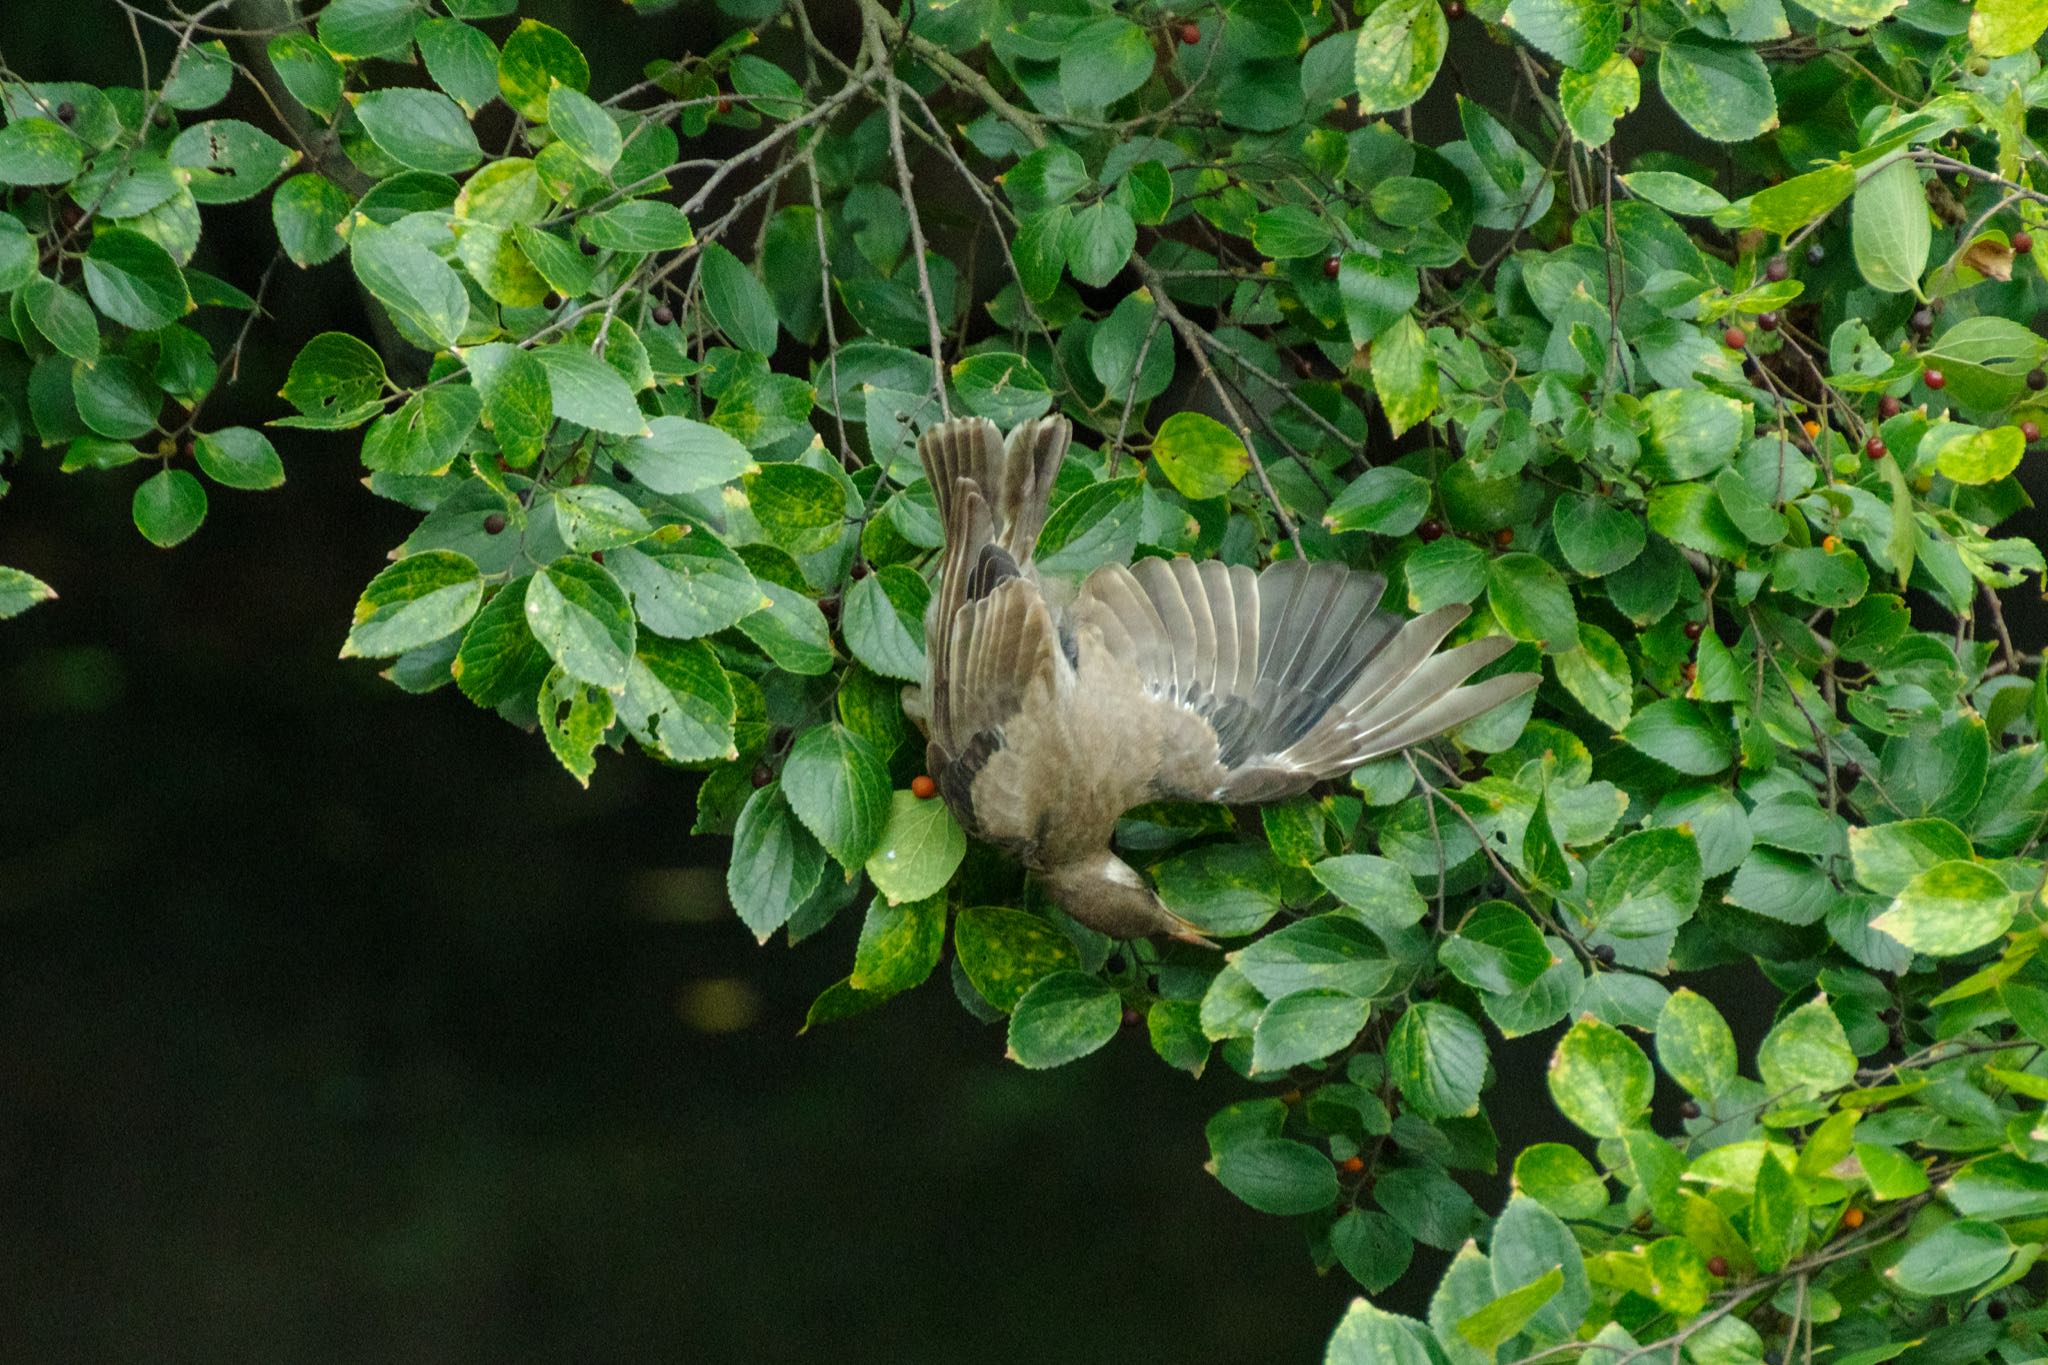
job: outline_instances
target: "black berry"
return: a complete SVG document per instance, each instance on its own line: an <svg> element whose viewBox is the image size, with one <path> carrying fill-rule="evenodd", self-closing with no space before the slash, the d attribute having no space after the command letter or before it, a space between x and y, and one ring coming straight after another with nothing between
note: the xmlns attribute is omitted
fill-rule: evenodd
<svg viewBox="0 0 2048 1365"><path fill-rule="evenodd" d="M544 308L551 310L559 308L563 302L562 297L558 292L550 291L544 297L542 302Z"/></svg>
<svg viewBox="0 0 2048 1365"><path fill-rule="evenodd" d="M1768 311L1758 316L1757 323L1760 329L1766 332L1775 332L1780 325L1780 315L1774 311Z"/></svg>
<svg viewBox="0 0 2048 1365"><path fill-rule="evenodd" d="M1606 944L1599 944L1593 950L1593 956L1603 965L1612 965L1616 959L1616 951L1612 945Z"/></svg>
<svg viewBox="0 0 2048 1365"><path fill-rule="evenodd" d="M68 125L72 123L76 116L76 107L71 101L63 101L58 104L55 112L59 122Z"/></svg>
<svg viewBox="0 0 2048 1365"><path fill-rule="evenodd" d="M1419 539L1425 543L1431 543L1441 538L1445 533L1445 528L1439 520L1429 519L1421 523L1416 529L1416 533Z"/></svg>
<svg viewBox="0 0 2048 1365"><path fill-rule="evenodd" d="M1924 333L1932 330L1935 318L1933 308L1926 306L1922 306L1911 315L1910 324L1913 330Z"/></svg>
<svg viewBox="0 0 2048 1365"><path fill-rule="evenodd" d="M502 513L491 513L484 519L483 528L488 535L496 536L504 531L507 525L507 518Z"/></svg>
<svg viewBox="0 0 2048 1365"><path fill-rule="evenodd" d="M600 249L596 243L584 238L579 244L582 255L591 256L597 255Z"/></svg>
<svg viewBox="0 0 2048 1365"><path fill-rule="evenodd" d="M667 304L657 306L653 311L652 318L656 324L664 326L668 325L674 321L674 312Z"/></svg>
<svg viewBox="0 0 2048 1365"><path fill-rule="evenodd" d="M1689 641L1697 641L1702 638L1705 629L1704 623L1695 620L1685 622L1683 630L1686 637Z"/></svg>
<svg viewBox="0 0 2048 1365"><path fill-rule="evenodd" d="M2024 379L2029 390L2040 391L2048 387L2048 372L2037 366L2028 372Z"/></svg>
<svg viewBox="0 0 2048 1365"><path fill-rule="evenodd" d="M1788 278L1790 271L1789 263L1783 255L1772 257L1766 267L1766 278L1773 282L1781 282Z"/></svg>
<svg viewBox="0 0 2048 1365"><path fill-rule="evenodd" d="M1687 1100L1680 1107L1680 1113L1683 1119L1692 1120L1700 1118L1703 1112L1701 1107L1696 1101Z"/></svg>
<svg viewBox="0 0 2048 1365"><path fill-rule="evenodd" d="M760 763L755 766L751 775L752 786L757 789L763 788L771 783L774 779L774 774L771 768L765 763Z"/></svg>

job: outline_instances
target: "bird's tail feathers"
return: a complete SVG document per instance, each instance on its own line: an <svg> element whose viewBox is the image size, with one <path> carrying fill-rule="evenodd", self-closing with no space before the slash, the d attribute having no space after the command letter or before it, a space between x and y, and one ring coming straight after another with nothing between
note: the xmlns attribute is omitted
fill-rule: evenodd
<svg viewBox="0 0 2048 1365"><path fill-rule="evenodd" d="M1047 416L1020 423L1005 441L992 421L979 417L949 419L928 429L919 440L919 453L952 551L952 512L964 483L978 488L992 515L992 536L1017 563L1027 562L1046 519L1053 483L1071 438L1071 425L1065 418ZM979 545L966 546L968 564L979 554Z"/></svg>

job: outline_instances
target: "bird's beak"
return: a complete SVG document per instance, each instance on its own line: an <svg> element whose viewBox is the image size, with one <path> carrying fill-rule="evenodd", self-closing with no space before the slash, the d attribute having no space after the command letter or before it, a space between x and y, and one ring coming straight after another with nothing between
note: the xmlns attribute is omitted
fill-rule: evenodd
<svg viewBox="0 0 2048 1365"><path fill-rule="evenodd" d="M1166 936L1173 940L1212 950L1221 951L1220 945L1202 934L1193 925L1181 920L1178 928L1169 932Z"/></svg>

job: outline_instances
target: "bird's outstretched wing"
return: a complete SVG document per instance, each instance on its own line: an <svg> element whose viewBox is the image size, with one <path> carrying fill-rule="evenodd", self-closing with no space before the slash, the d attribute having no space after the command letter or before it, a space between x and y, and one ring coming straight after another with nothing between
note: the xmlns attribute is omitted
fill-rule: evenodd
<svg viewBox="0 0 2048 1365"><path fill-rule="evenodd" d="M1536 686L1538 674L1509 674L1469 684L1467 678L1511 648L1512 640L1489 636L1437 653L1437 647L1466 614L1464 606L1445 607L1408 620L1376 610L1385 580L1338 564L1282 561L1255 575L1247 568L1182 559L1104 566L1086 580L1069 616L1081 645L1074 694L1083 730L1121 726L1159 737L1148 790L1132 790L1132 803L1163 798L1239 803L1273 800L1442 733Z"/></svg>

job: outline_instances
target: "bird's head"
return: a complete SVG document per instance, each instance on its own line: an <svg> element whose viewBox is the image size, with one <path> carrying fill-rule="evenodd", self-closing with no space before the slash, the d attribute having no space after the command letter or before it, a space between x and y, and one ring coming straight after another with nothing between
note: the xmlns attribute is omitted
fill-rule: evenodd
<svg viewBox="0 0 2048 1365"><path fill-rule="evenodd" d="M1117 939L1130 939L1161 935L1204 946L1216 947L1190 923L1170 910L1139 872L1105 848L1094 854L1044 870L1040 876L1050 896L1080 923Z"/></svg>

